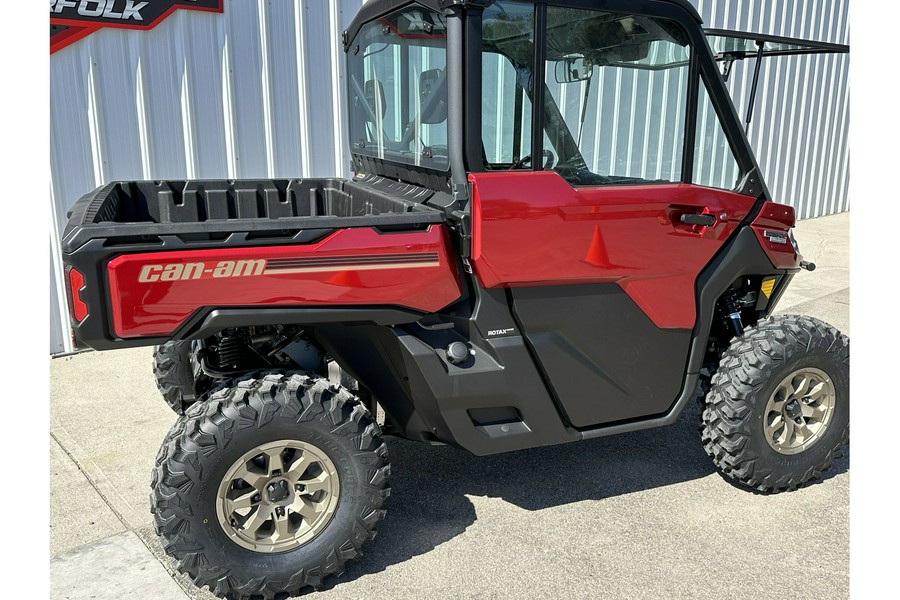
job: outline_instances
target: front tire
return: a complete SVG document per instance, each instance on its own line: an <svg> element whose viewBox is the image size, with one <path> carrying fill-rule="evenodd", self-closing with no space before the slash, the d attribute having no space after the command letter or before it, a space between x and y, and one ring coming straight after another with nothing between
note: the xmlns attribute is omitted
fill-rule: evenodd
<svg viewBox="0 0 900 600"><path fill-rule="evenodd" d="M721 360L702 412L702 440L706 451L723 474L745 486L767 493L793 490L819 478L842 453L849 439L849 340L832 326L814 318L802 316L780 316L760 322L733 341Z"/></svg>
<svg viewBox="0 0 900 600"><path fill-rule="evenodd" d="M241 381L190 407L171 430L158 455L152 483L151 510L165 551L175 559L176 569L189 575L198 587L206 585L217 595L238 598L260 597L270 599L285 592L293 594L309 586L317 588L328 575L342 573L345 562L359 556L362 545L374 536L375 525L386 515L382 506L389 493L390 467L380 429L366 409L348 391L325 380L305 376L272 375Z"/></svg>

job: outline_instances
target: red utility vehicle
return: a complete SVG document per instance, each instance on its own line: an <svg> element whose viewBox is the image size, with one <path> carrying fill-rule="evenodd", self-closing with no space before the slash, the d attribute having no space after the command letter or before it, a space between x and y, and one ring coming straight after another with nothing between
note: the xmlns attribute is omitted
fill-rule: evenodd
<svg viewBox="0 0 900 600"><path fill-rule="evenodd" d="M160 450L153 475L152 510L165 549L194 581L221 595L270 598L319 584L357 555L385 512L391 470L383 435L451 444L481 455L568 442L673 423L698 396L703 404L702 443L724 475L764 493L791 490L819 476L848 441L849 341L831 326L806 316L772 317L772 309L803 263L791 234L795 211L771 199L719 71L746 57L814 51L842 52L847 48L760 36L715 33L708 43L697 13L686 0L634 0L526 2L510 0L373 0L364 5L344 35L353 179L115 182L82 198L72 210L63 243L75 341L98 350L157 344L154 366L162 394L180 416Z"/></svg>

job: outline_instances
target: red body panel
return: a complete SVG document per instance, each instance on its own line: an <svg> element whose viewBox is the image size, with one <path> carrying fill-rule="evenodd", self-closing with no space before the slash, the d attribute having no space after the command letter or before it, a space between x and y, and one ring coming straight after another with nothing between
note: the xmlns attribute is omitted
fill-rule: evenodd
<svg viewBox="0 0 900 600"><path fill-rule="evenodd" d="M471 174L470 179L474 187L473 210L473 264L477 276L484 287L537 286L616 282L660 328L692 329L696 316L694 284L697 276L754 205L754 198L730 192L683 184L590 187L574 188L553 171L536 172ZM708 227L683 225L678 218L686 213L708 213L716 216L716 223Z"/></svg>
<svg viewBox="0 0 900 600"><path fill-rule="evenodd" d="M448 252L448 237L444 227L434 224L425 231L384 234L369 228L343 229L314 244L294 246L279 246L167 252L122 255L108 262L108 275L114 333L121 338L168 335L196 310L203 307L292 306L398 306L429 312L437 311L460 297L461 293L455 261Z"/></svg>
<svg viewBox="0 0 900 600"><path fill-rule="evenodd" d="M752 224L752 228L765 252L776 268L783 269L799 268L800 257L796 252L792 243L783 244L772 241L764 232L769 231L782 232L787 233L796 223L794 207L766 201L759 214Z"/></svg>

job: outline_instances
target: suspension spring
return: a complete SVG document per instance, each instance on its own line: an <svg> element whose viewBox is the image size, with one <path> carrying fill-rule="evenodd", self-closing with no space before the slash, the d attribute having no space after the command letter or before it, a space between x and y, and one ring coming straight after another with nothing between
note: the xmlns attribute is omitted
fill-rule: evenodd
<svg viewBox="0 0 900 600"><path fill-rule="evenodd" d="M240 364L245 353L244 350L246 343L242 337L236 336L226 336L221 339L217 351L219 368L237 368Z"/></svg>
<svg viewBox="0 0 900 600"><path fill-rule="evenodd" d="M730 323L736 337L742 336L744 332L738 300L738 292L732 288L726 291L722 298L722 305L723 311Z"/></svg>

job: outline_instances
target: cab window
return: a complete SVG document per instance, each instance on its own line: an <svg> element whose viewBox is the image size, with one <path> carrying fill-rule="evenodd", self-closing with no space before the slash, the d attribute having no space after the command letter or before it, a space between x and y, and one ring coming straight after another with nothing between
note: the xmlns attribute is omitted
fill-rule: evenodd
<svg viewBox="0 0 900 600"><path fill-rule="evenodd" d="M544 110L544 123L552 144L545 158L557 172L573 185L636 184L678 182L682 176L690 55L687 34L676 22L638 15L550 6L547 10L545 82L549 91Z"/></svg>

